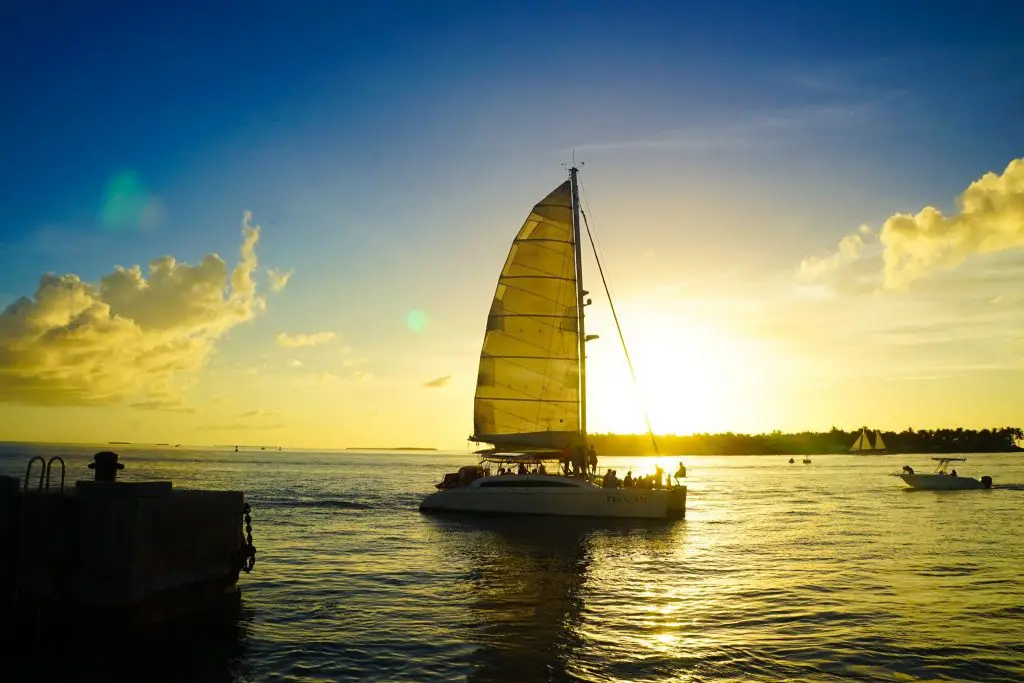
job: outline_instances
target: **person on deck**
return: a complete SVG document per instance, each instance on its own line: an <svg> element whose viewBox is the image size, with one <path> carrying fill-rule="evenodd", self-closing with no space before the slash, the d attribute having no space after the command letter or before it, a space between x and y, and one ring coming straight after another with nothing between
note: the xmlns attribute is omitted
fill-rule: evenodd
<svg viewBox="0 0 1024 683"><path fill-rule="evenodd" d="M675 480L677 485L679 484L679 479L686 478L686 468L684 464L680 460L679 465L677 470L674 475Z"/></svg>
<svg viewBox="0 0 1024 683"><path fill-rule="evenodd" d="M589 467L592 474L596 474L597 469L598 461L596 450L593 445L590 445L587 450L587 455Z"/></svg>
<svg viewBox="0 0 1024 683"><path fill-rule="evenodd" d="M654 480L654 489L661 489L664 474L664 470L660 465L656 465Z"/></svg>
<svg viewBox="0 0 1024 683"><path fill-rule="evenodd" d="M585 447L581 444L578 444L571 449L572 457L573 475L585 475L587 471Z"/></svg>

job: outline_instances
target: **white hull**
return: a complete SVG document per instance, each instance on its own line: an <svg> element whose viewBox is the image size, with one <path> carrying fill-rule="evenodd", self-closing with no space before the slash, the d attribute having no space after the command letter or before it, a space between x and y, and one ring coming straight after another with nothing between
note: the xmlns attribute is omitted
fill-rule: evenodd
<svg viewBox="0 0 1024 683"><path fill-rule="evenodd" d="M969 477L933 474L899 474L900 478L911 488L923 490L964 490L985 488L981 481Z"/></svg>
<svg viewBox="0 0 1024 683"><path fill-rule="evenodd" d="M686 487L668 489L603 488L582 480L556 475L504 475L478 479L467 485L440 490L427 496L419 506L422 512L456 512L486 514L541 515L610 518L678 518L684 516Z"/></svg>

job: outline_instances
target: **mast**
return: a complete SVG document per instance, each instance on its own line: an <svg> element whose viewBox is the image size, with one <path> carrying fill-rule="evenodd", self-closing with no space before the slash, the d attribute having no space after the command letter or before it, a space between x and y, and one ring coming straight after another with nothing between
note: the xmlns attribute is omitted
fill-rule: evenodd
<svg viewBox="0 0 1024 683"><path fill-rule="evenodd" d="M571 186L573 239L575 247L575 261L578 315L579 377L580 416L579 421L581 437L586 441L587 429L586 419L587 415L586 368L586 339L584 315L584 298L586 293L583 287L582 252L579 199L577 178L578 170L574 165L569 171Z"/></svg>

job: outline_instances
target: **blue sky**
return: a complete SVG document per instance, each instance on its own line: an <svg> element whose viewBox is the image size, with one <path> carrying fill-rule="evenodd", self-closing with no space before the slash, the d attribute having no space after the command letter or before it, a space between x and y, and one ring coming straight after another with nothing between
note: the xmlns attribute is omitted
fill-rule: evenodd
<svg viewBox="0 0 1024 683"><path fill-rule="evenodd" d="M274 334L333 330L361 353L376 348L379 377L398 367L421 368L425 380L473 365L483 314L508 241L529 205L558 183L571 148L586 162L584 180L611 265L627 295L686 285L687 277L726 281L735 269L764 276L791 271L808 255L824 252L863 222L878 227L889 215L933 204L948 212L968 183L1022 155L1024 86L1018 67L1024 54L1024 5L1018 2L650 3L366 3L342 2L177 3L156 9L143 3L17 2L0 11L2 169L0 173L0 305L33 293L42 272L73 273L93 282L119 264L127 266L168 254L193 264L212 251L230 259L237 252L242 211L250 209L261 228L259 264L296 272L292 280L254 321L217 340L220 357L256 359ZM145 220L110 223L103 194L127 177L144 196ZM427 332L409 336L404 315L417 308L431 315ZM417 360L455 348L460 352L432 365ZM448 410L466 412L467 398L451 395Z"/></svg>

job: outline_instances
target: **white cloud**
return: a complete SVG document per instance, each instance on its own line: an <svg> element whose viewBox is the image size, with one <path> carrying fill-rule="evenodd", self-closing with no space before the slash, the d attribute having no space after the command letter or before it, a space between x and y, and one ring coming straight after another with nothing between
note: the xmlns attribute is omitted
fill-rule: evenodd
<svg viewBox="0 0 1024 683"><path fill-rule="evenodd" d="M867 238L881 255L883 282L886 289L897 289L940 271L953 269L976 257L1024 248L1024 159L1016 159L1010 162L1002 174L988 173L969 185L958 201L959 211L949 217L933 206L926 206L916 214L895 214L885 221L875 240L864 226L855 234L848 235L841 240L837 251L827 256L806 258L800 265L798 275L802 281L817 281L835 274L854 275L854 265L866 258Z"/></svg>
<svg viewBox="0 0 1024 683"><path fill-rule="evenodd" d="M283 290L294 274L294 270L283 271L279 269L271 268L267 270L270 289L273 292L277 292Z"/></svg>
<svg viewBox="0 0 1024 683"><path fill-rule="evenodd" d="M845 236L840 240L837 251L822 257L808 257L801 262L798 272L799 279L804 282L814 282L819 280L828 273L835 271L855 262L860 258L865 244L859 234Z"/></svg>
<svg viewBox="0 0 1024 683"><path fill-rule="evenodd" d="M42 405L111 404L134 399L137 408L182 410L181 392L194 372L202 367L218 341L228 330L253 318L265 308L265 298L257 294L253 276L258 264L255 249L261 231L246 211L243 221L240 260L230 272L222 257L210 253L198 264L190 265L166 256L152 261L145 277L140 266L118 267L95 284L83 282L75 275L43 275L33 297L21 297L0 314L0 402Z"/></svg>
<svg viewBox="0 0 1024 683"><path fill-rule="evenodd" d="M313 334L302 334L290 335L286 333L279 333L276 338L277 345L287 348L294 348L318 345L328 343L333 340L336 336L334 332L325 331Z"/></svg>
<svg viewBox="0 0 1024 683"><path fill-rule="evenodd" d="M297 359L289 359L287 362L288 367L297 368L303 365L301 361Z"/></svg>
<svg viewBox="0 0 1024 683"><path fill-rule="evenodd" d="M1024 158L1011 161L1001 176L990 172L971 184L959 198L960 213L945 217L936 207L927 206L915 215L897 214L889 218L882 227L879 238L884 247L885 279L887 288L902 286L935 270L955 268L970 257L1024 247Z"/></svg>

